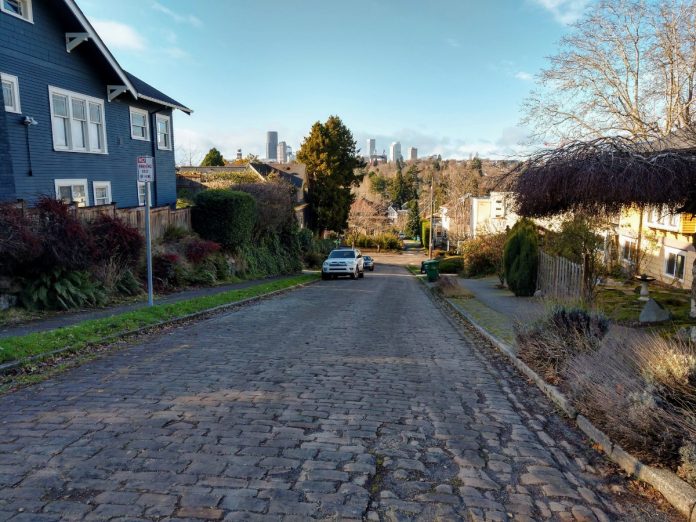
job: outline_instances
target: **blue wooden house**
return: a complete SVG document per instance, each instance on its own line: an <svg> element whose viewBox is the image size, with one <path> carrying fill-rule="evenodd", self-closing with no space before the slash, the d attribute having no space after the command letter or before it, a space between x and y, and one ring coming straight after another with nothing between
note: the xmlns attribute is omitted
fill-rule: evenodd
<svg viewBox="0 0 696 522"><path fill-rule="evenodd" d="M144 185L137 181L136 161L139 156L155 157L156 180L152 187L152 205L174 204L176 200L176 183L172 113L176 108L190 115L190 109L122 69L74 0L0 0L0 76L2 83L0 94L0 201L25 200L30 204L43 194L82 206L114 203L119 207L133 207L144 204Z"/></svg>

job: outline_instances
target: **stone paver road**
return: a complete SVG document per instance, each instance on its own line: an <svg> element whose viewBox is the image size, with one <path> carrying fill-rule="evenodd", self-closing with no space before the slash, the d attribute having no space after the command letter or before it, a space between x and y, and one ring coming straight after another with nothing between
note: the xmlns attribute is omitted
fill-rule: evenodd
<svg viewBox="0 0 696 522"><path fill-rule="evenodd" d="M671 520L673 516L631 492L622 478L612 473L582 439L554 414L545 399L508 369L482 342L448 320L403 268L382 266L362 279L325 282L192 325L175 329L66 373L43 384L0 397L0 520L158 520L162 519L255 520L359 519L376 520Z"/></svg>

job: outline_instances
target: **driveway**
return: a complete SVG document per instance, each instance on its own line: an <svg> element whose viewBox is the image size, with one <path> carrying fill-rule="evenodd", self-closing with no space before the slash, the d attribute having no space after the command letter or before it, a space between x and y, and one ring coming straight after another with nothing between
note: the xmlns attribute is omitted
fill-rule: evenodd
<svg viewBox="0 0 696 522"><path fill-rule="evenodd" d="M571 427L558 418L544 397L507 367L481 340L449 320L403 267L381 265L362 280L327 281L152 337L35 386L0 397L0 520L158 520L162 519L253 520L362 519L371 520L673 520L672 515L639 496Z"/></svg>

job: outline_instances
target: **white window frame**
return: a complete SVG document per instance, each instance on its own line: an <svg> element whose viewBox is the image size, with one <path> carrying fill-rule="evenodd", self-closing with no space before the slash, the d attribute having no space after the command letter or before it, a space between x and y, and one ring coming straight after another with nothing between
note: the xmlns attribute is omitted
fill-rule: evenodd
<svg viewBox="0 0 696 522"><path fill-rule="evenodd" d="M0 11L14 17L25 21L33 24L33 13L32 0L18 0L25 5L27 13L26 17L17 14L5 8L5 0L0 0Z"/></svg>
<svg viewBox="0 0 696 522"><path fill-rule="evenodd" d="M93 181L93 200L95 206L99 205L97 195L97 188L107 188L107 202L102 205L107 205L112 203L112 198L111 181Z"/></svg>
<svg viewBox="0 0 696 522"><path fill-rule="evenodd" d="M687 268L686 264L687 260L687 251L682 249L670 247L664 247L664 255L663 274L671 279L683 282L684 280ZM683 268L684 273L683 273L681 278L676 276L676 274L670 274L667 272L667 268L670 254L674 254L676 256L683 256L684 259ZM675 265L676 268L676 262Z"/></svg>
<svg viewBox="0 0 696 522"><path fill-rule="evenodd" d="M647 211L647 222L650 227L672 231L679 231L680 227L680 221L681 215L669 213L665 205L660 207L650 207Z"/></svg>
<svg viewBox="0 0 696 522"><path fill-rule="evenodd" d="M172 134L171 117L164 115L156 115L156 128L157 148L160 150L172 150ZM160 135L159 130L159 121L167 121L168 137L168 146L161 146L159 138Z"/></svg>
<svg viewBox="0 0 696 522"><path fill-rule="evenodd" d="M15 102L15 106L5 105L5 106L5 111L10 113L14 113L21 114L21 105L19 93L19 86L18 77L10 74L4 73L0 73L0 82L7 82L11 84L14 98ZM3 100L6 105L7 100Z"/></svg>
<svg viewBox="0 0 696 522"><path fill-rule="evenodd" d="M620 240L621 252L621 261L628 263L635 263L636 260L630 257L631 253L635 252L637 248L637 240L628 238ZM628 243L629 247L629 257L624 257L624 251Z"/></svg>
<svg viewBox="0 0 696 522"><path fill-rule="evenodd" d="M101 99L82 94L52 86L48 86L51 129L53 144L53 150L61 152L70 152L88 154L108 154L108 150L105 115L105 101ZM67 146L57 145L53 131L54 106L53 101L53 95L63 96L68 98L68 121L69 132L67 132ZM87 119L86 123L85 148L75 148L73 144L73 123L79 120L73 119L73 100L84 101ZM93 123L101 125L101 134L103 149L93 149L90 140L90 125ZM101 115L101 122L91 122L90 103L99 106Z"/></svg>
<svg viewBox="0 0 696 522"><path fill-rule="evenodd" d="M150 122L149 111L133 107L129 107L130 124L130 128L131 138L137 140L145 141L149 141L150 137ZM138 136L133 133L133 114L139 114L145 116L145 137Z"/></svg>
<svg viewBox="0 0 696 522"><path fill-rule="evenodd" d="M71 187L75 185L84 185L85 202L85 206L90 206L89 194L88 187L88 179L55 179L54 182L55 189L56 199L60 200L60 187L69 186Z"/></svg>
<svg viewBox="0 0 696 522"><path fill-rule="evenodd" d="M145 182L142 182L138 181L137 184L138 206L143 207L145 206ZM152 208L152 186L151 184L150 191L150 205ZM142 197L141 194L141 186L143 188Z"/></svg>

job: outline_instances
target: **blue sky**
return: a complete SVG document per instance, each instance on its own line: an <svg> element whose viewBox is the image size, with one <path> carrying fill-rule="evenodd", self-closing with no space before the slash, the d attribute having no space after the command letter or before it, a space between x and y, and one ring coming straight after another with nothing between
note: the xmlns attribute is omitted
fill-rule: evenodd
<svg viewBox="0 0 696 522"><path fill-rule="evenodd" d="M404 152L409 145L419 148L419 156L440 153L444 157L465 158L476 152L483 157L503 157L520 153L526 130L518 126L521 103L533 85L533 76L545 63L545 57L553 54L560 38L590 0L338 0L121 0L117 2L81 0L77 1L123 67L195 110L194 115L175 114L175 139L180 159L191 154L200 156L214 145L231 158L237 149L263 156L266 130L277 130L280 137L296 150L314 122L337 113L350 128L362 149L367 137L376 137L378 149L387 149L390 141L400 141Z"/></svg>

